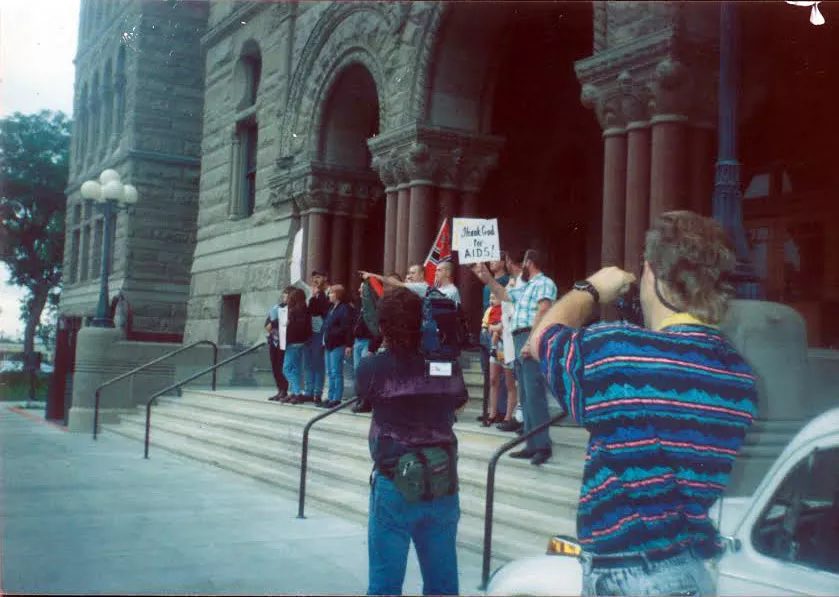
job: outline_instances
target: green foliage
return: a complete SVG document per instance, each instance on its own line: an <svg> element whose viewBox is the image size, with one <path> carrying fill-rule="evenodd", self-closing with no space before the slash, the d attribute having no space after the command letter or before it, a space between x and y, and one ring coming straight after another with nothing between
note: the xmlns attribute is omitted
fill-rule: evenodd
<svg viewBox="0 0 839 597"><path fill-rule="evenodd" d="M64 190L67 184L71 122L63 112L42 111L36 114L26 115L18 113L0 120L0 258L8 267L11 273L11 283L25 288L29 291L22 317L27 323L24 342L29 351L43 308L47 302L57 302L63 258L65 205Z"/></svg>

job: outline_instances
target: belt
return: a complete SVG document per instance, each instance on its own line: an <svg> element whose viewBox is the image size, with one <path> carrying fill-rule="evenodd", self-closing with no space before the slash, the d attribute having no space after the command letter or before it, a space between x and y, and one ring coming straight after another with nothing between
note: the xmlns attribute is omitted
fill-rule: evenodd
<svg viewBox="0 0 839 597"><path fill-rule="evenodd" d="M693 550L688 548L673 550L668 550L653 552L620 553L614 554L592 554L584 551L581 556L581 560L587 563L593 568L616 568L647 567L651 564L661 562L687 553L692 554Z"/></svg>
<svg viewBox="0 0 839 597"><path fill-rule="evenodd" d="M530 333L532 329L531 327L526 327L524 328L520 328L512 332L512 335L515 336L527 333Z"/></svg>

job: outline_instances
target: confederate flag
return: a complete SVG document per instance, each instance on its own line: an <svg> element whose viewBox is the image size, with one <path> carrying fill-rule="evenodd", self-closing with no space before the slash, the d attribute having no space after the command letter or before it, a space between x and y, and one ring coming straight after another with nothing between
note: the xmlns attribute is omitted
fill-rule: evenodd
<svg viewBox="0 0 839 597"><path fill-rule="evenodd" d="M425 280L430 286L434 285L437 267L441 263L447 261L452 261L452 250L450 229L448 217L443 222L433 245L424 264L425 270Z"/></svg>

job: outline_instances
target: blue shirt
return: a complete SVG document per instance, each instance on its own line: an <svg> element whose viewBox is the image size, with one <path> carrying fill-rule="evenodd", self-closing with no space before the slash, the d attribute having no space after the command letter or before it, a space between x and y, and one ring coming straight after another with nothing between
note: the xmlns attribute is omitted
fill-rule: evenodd
<svg viewBox="0 0 839 597"><path fill-rule="evenodd" d="M682 320L657 332L624 323L597 324L583 330L557 325L546 329L537 343L543 374L554 395L572 418L590 432L578 510L577 531L583 549L596 554L642 552L674 555L690 547L701 557L714 557L720 546L717 530L707 511L723 493L738 451L757 411L757 385L750 366L720 332L709 326L686 323Z"/></svg>
<svg viewBox="0 0 839 597"><path fill-rule="evenodd" d="M557 290L555 283L543 273L539 273L523 285L520 278L516 288L507 291L514 304L514 309L511 321L512 332L533 326L538 307L540 301L546 299L552 302L556 300Z"/></svg>
<svg viewBox="0 0 839 597"><path fill-rule="evenodd" d="M485 285L483 289L483 312L489 307L490 296L491 292L490 287ZM503 287L506 287L507 283L509 282L510 278L509 274L505 274L495 280ZM499 299L500 302L500 296Z"/></svg>

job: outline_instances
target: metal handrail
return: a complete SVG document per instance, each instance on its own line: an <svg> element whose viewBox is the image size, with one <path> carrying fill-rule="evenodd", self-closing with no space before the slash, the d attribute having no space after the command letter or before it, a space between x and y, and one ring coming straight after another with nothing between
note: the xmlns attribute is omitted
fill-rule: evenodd
<svg viewBox="0 0 839 597"><path fill-rule="evenodd" d="M342 403L312 418L305 426L303 431L300 484L299 489L298 514L297 519L305 519L304 510L306 490L309 432L313 425L319 421L360 401L361 395Z"/></svg>
<svg viewBox="0 0 839 597"><path fill-rule="evenodd" d="M101 390L110 385L125 378L132 376L149 367L157 364L169 358L201 344L210 344L213 348L213 364L217 364L218 352L218 347L216 343L210 340L200 340L175 350L120 375L105 382L96 388L95 393L95 401L93 431L93 439L97 441L98 429L99 410L101 394ZM213 368L212 383L212 390L216 391L216 372Z"/></svg>
<svg viewBox="0 0 839 597"><path fill-rule="evenodd" d="M166 393L177 389L190 382L211 372L215 373L216 369L240 358L266 345L267 341L263 340L247 349L232 356L184 379L169 386L157 392L150 397L147 403L146 408L145 437L144 448L144 458L148 460L150 430L150 422L151 406L155 400Z"/></svg>
<svg viewBox="0 0 839 597"><path fill-rule="evenodd" d="M501 456L514 447L524 442L529 438L553 425L566 417L567 413L563 412L529 431L511 440L500 447L493 455L489 463L487 477L485 521L483 553L482 582L478 590L485 591L488 585L491 554L494 497L495 485L495 475L497 464Z"/></svg>

